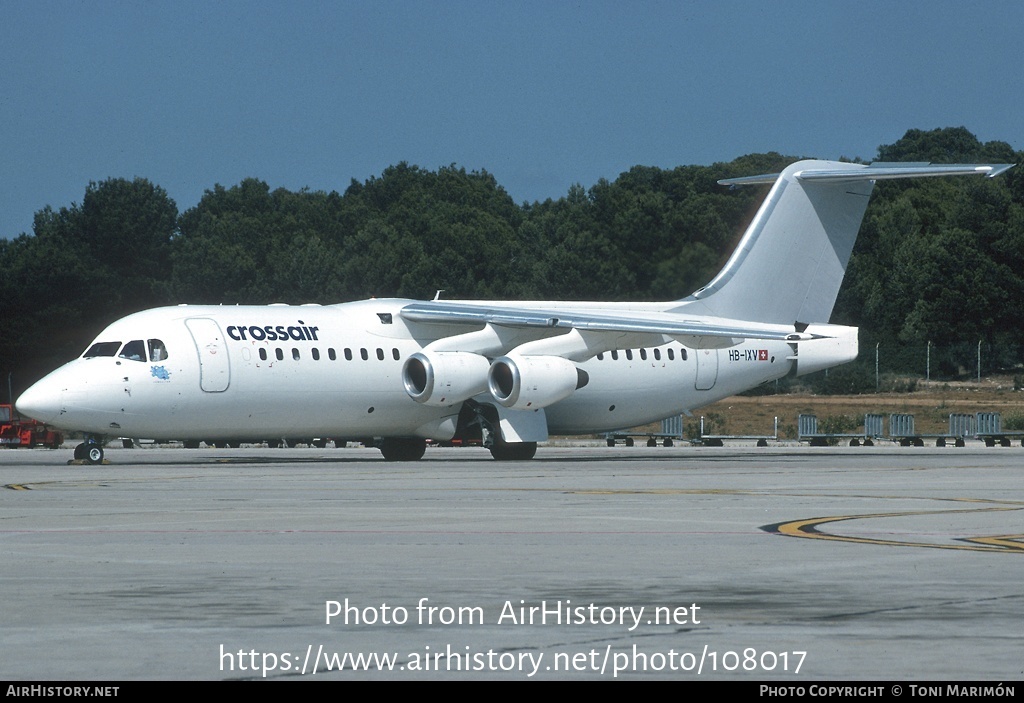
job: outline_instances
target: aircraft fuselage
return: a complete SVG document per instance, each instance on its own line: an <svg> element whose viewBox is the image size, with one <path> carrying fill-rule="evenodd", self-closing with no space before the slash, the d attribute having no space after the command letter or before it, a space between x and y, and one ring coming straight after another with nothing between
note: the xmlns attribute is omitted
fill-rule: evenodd
<svg viewBox="0 0 1024 703"><path fill-rule="evenodd" d="M18 402L38 419L54 426L105 436L244 441L285 437L326 437L347 440L394 436L448 440L456 433L461 400L440 408L414 401L403 386L402 368L409 356L436 341L467 332L465 326L424 325L402 320L399 312L410 300L382 299L327 306L177 306L144 311L119 320L103 331L83 356L59 368L28 391ZM662 336L643 335L659 344L605 352L577 364L590 381L564 399L545 408L548 433L581 434L624 428L689 411L790 372L793 365L791 344L769 340L747 340L725 349L688 347ZM541 339L561 336L563 329L533 334ZM476 398L493 403L485 392Z"/></svg>

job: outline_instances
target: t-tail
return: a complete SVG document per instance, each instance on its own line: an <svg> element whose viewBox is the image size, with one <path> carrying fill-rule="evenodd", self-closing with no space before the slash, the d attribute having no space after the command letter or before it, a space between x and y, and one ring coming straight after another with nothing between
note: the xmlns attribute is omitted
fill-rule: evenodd
<svg viewBox="0 0 1024 703"><path fill-rule="evenodd" d="M774 184L728 262L712 281L682 301L688 310L726 318L787 324L828 323L875 181L887 179L958 175L996 176L1013 165L898 163L875 163L868 165L807 159L793 164L780 173L721 180L722 185Z"/></svg>

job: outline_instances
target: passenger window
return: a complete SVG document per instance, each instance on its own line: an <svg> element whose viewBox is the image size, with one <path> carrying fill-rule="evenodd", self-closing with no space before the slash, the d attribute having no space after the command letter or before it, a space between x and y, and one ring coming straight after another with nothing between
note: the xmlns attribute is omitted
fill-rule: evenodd
<svg viewBox="0 0 1024 703"><path fill-rule="evenodd" d="M328 356L331 361L335 361L337 357L336 354L335 350L333 348L329 348L328 351Z"/></svg>
<svg viewBox="0 0 1024 703"><path fill-rule="evenodd" d="M686 349L681 349L680 352L681 360L685 361L686 359L687 361L687 353Z"/></svg>
<svg viewBox="0 0 1024 703"><path fill-rule="evenodd" d="M282 361L284 357L283 350L280 348L276 348L275 353L276 351L276 356L277 360Z"/></svg>
<svg viewBox="0 0 1024 703"><path fill-rule="evenodd" d="M119 358L136 361L146 361L145 343L141 340L134 340L125 344L119 355Z"/></svg>
<svg viewBox="0 0 1024 703"><path fill-rule="evenodd" d="M155 339L148 340L149 357L151 362L156 362L166 360L168 356L165 345L161 340Z"/></svg>
<svg viewBox="0 0 1024 703"><path fill-rule="evenodd" d="M121 342L117 341L115 342L105 342L93 344L83 355L83 358L104 357L113 357L121 347Z"/></svg>
<svg viewBox="0 0 1024 703"><path fill-rule="evenodd" d="M353 358L353 356L350 348L345 348L344 353L345 359L350 362Z"/></svg>
<svg viewBox="0 0 1024 703"><path fill-rule="evenodd" d="M618 351L614 349L611 353L612 359L613 360L618 360Z"/></svg>
<svg viewBox="0 0 1024 703"><path fill-rule="evenodd" d="M296 361L300 359L300 353L298 349L293 347L292 352L292 356L293 360L297 360Z"/></svg>
<svg viewBox="0 0 1024 703"><path fill-rule="evenodd" d="M312 356L313 360L317 360L317 362L320 358L320 353L318 348L313 348L311 354L312 352Z"/></svg>
<svg viewBox="0 0 1024 703"><path fill-rule="evenodd" d="M392 352L393 358L395 361L399 361L401 357L400 358L400 353L398 349L397 348L393 348Z"/></svg>
<svg viewBox="0 0 1024 703"><path fill-rule="evenodd" d="M640 350L640 354L641 360L647 360L647 354L646 349L641 348Z"/></svg>
<svg viewBox="0 0 1024 703"><path fill-rule="evenodd" d="M674 360L674 352L671 348L667 350L668 359L670 360Z"/></svg>
<svg viewBox="0 0 1024 703"><path fill-rule="evenodd" d="M659 348L655 348L653 351L654 356L655 360L660 361L661 359L661 353Z"/></svg>
<svg viewBox="0 0 1024 703"><path fill-rule="evenodd" d="M633 358L632 350L626 350L625 353L627 360L632 360Z"/></svg>
<svg viewBox="0 0 1024 703"><path fill-rule="evenodd" d="M261 347L259 350L259 355L261 360L266 361L268 357L266 348Z"/></svg>
<svg viewBox="0 0 1024 703"><path fill-rule="evenodd" d="M604 353L602 352L603 353L598 353L597 358L600 362L600 360L604 360Z"/></svg>
<svg viewBox="0 0 1024 703"><path fill-rule="evenodd" d="M381 348L377 348L376 352L378 360L383 361L385 357L384 350Z"/></svg>
<svg viewBox="0 0 1024 703"><path fill-rule="evenodd" d="M366 349L361 347L360 352L361 357L364 361L368 360L368 353Z"/></svg>

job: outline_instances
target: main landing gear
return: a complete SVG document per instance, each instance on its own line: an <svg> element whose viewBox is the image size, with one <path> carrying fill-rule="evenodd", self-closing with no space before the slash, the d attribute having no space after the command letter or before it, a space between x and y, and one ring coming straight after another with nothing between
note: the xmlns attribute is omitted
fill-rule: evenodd
<svg viewBox="0 0 1024 703"><path fill-rule="evenodd" d="M421 460L425 453L426 441L421 439L409 438L383 438L377 445L386 461L400 462L415 461ZM534 458L537 450L537 442L519 442L511 443L499 440L491 444L488 448L493 458L500 461L526 461Z"/></svg>
<svg viewBox="0 0 1024 703"><path fill-rule="evenodd" d="M426 446L426 440L413 438L385 438L377 445L386 461L416 461L422 458L425 452Z"/></svg>
<svg viewBox="0 0 1024 703"><path fill-rule="evenodd" d="M525 461L533 459L537 450L537 442L517 442L511 443L500 440L493 443L489 448L491 455L495 460L504 461Z"/></svg>

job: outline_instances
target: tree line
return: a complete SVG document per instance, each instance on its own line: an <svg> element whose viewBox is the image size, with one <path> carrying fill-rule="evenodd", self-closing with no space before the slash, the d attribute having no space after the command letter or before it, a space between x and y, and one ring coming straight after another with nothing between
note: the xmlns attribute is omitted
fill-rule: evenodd
<svg viewBox="0 0 1024 703"><path fill-rule="evenodd" d="M0 294L5 322L0 340L0 372L10 380L14 395L52 368L78 355L104 325L135 310L180 303L333 303L369 297L432 298L440 288L447 298L666 300L682 298L710 280L726 260L765 194L765 188L725 189L718 179L779 171L797 158L770 153L746 155L727 163L669 169L636 166L611 181L602 179L588 189L576 184L558 200L516 204L490 173L451 166L430 170L402 162L363 182L353 180L344 193L270 188L256 177L206 191L198 204L182 213L163 188L145 179L112 179L88 185L81 203L37 211L31 233L0 242ZM927 179L879 183L870 204L832 320L861 327L862 349L878 341L937 345L983 340L1007 350L1005 365L1019 364L1024 330L1024 173L1015 168L996 179ZM880 146L875 160L1020 163L1023 155L1004 142L981 142L964 127L929 131L910 130L897 143Z"/></svg>

